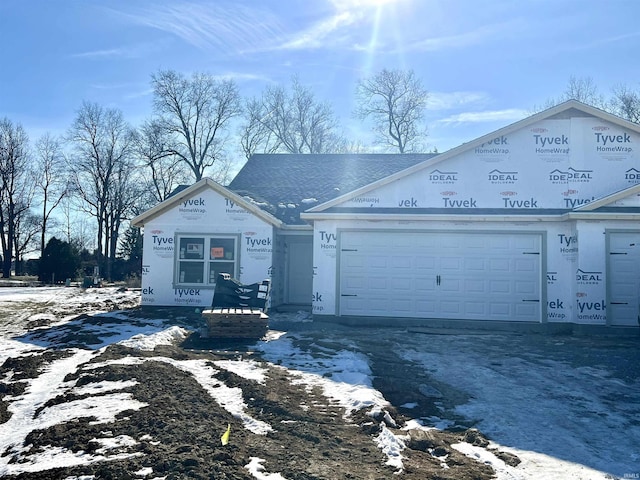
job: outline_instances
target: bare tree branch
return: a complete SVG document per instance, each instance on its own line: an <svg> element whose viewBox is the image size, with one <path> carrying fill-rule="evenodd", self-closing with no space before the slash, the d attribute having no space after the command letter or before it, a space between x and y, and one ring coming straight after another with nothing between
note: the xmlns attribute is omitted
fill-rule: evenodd
<svg viewBox="0 0 640 480"><path fill-rule="evenodd" d="M168 70L152 74L152 83L154 90L154 106L160 126L172 137L172 142L168 147L170 152L182 160L190 168L197 182L202 178L206 169L212 166L223 155L225 139L224 132L232 118L241 113L240 99L237 87L233 81L229 80L218 81L210 75L202 73L195 74L189 79L174 71Z"/></svg>
<svg viewBox="0 0 640 480"><path fill-rule="evenodd" d="M358 106L354 113L356 117L362 120L370 118L373 122L373 130L376 135L376 142L396 149L401 153L416 152L424 148L422 140L427 136L426 128L422 123L428 94L412 70L406 71L384 69L376 75L359 81L357 87L356 95Z"/></svg>

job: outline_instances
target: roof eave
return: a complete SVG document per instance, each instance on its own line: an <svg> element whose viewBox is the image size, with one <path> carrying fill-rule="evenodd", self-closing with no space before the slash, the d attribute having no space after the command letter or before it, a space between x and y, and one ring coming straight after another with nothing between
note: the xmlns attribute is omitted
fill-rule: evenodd
<svg viewBox="0 0 640 480"><path fill-rule="evenodd" d="M478 215L470 214L390 214L378 213L374 214L360 213L339 213L335 212L327 213L320 212L304 214L300 217L311 221L332 220L361 220L378 222L383 221L436 221L491 222L526 222L530 223L547 222L558 222L574 220L617 220L640 221L640 213L592 212L577 212L573 211L555 215L538 215L532 214L528 215L516 214L482 214Z"/></svg>
<svg viewBox="0 0 640 480"><path fill-rule="evenodd" d="M595 210L601 207L609 205L617 201L632 195L636 194L640 194L640 183L632 186L606 196L600 198L576 208L575 211L578 212L587 212Z"/></svg>
<svg viewBox="0 0 640 480"><path fill-rule="evenodd" d="M185 189L132 219L130 224L136 227L142 227L149 221L174 207L185 199L206 188L210 188L226 198L231 200L238 205L252 213L264 221L278 228L282 228L283 222L267 212L252 204L237 194L209 178L205 178Z"/></svg>

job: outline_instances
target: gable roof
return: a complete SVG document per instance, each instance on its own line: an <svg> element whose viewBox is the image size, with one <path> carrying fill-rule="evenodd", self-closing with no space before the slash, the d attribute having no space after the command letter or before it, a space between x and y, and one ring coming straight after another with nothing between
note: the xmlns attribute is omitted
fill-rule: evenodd
<svg viewBox="0 0 640 480"><path fill-rule="evenodd" d="M282 227L282 222L267 212L209 178L204 178L188 187L181 186L172 192L171 196L162 202L132 219L131 224L137 227L142 227L147 222L153 219L176 206L185 200L207 189L211 189L222 196L231 200L237 205L252 213L266 222L277 227Z"/></svg>
<svg viewBox="0 0 640 480"><path fill-rule="evenodd" d="M617 201L634 195L640 195L640 183L610 194L600 198L576 208L575 211L581 212L594 211L603 211L612 204ZM630 207L636 211L640 211L640 208L636 207ZM618 211L622 207L613 207Z"/></svg>
<svg viewBox="0 0 640 480"><path fill-rule="evenodd" d="M227 187L239 195L268 212L286 224L297 225L306 223L300 219L300 213L312 207L326 202L420 163L431 159L438 154L425 154L254 154Z"/></svg>
<svg viewBox="0 0 640 480"><path fill-rule="evenodd" d="M447 160L462 153L476 148L498 137L507 135L543 120L550 119L561 119L573 117L586 117L593 116L630 130L640 133L640 125L628 121L599 109L574 100L570 100L516 122L447 151L429 160L397 172L379 180L332 199L307 210L303 217L309 219L315 218L313 214L329 211L332 207L386 185Z"/></svg>

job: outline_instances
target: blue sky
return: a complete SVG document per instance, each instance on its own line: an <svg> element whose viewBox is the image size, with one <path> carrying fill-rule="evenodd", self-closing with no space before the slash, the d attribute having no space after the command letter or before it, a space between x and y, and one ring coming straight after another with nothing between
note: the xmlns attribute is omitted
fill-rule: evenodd
<svg viewBox="0 0 640 480"><path fill-rule="evenodd" d="M356 81L385 68L413 69L431 94L428 115L429 145L443 151L523 118L533 107L561 94L570 76L590 77L606 96L614 85L625 84L637 90L640 86L640 2L633 0L470 1L456 0L195 0L191 1L149 0L0 0L0 116L22 124L34 139L46 131L64 133L84 99L121 110L134 126L151 115L150 75L160 69L172 69L189 74L198 71L236 80L243 96L259 94L268 83L288 83L294 74L321 99L330 101L350 137L368 143L366 127L351 117Z"/></svg>

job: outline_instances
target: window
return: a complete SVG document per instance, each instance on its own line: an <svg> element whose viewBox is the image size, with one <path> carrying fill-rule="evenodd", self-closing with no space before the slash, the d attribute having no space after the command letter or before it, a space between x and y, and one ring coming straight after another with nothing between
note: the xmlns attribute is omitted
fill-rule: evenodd
<svg viewBox="0 0 640 480"><path fill-rule="evenodd" d="M224 236L220 235L210 236L187 235L178 237L177 242L178 246L177 253L176 283L181 285L214 286L218 273L228 273L235 279L238 265L237 250L237 236Z"/></svg>

